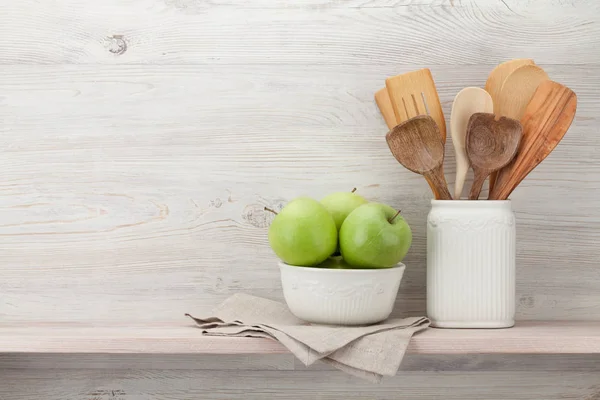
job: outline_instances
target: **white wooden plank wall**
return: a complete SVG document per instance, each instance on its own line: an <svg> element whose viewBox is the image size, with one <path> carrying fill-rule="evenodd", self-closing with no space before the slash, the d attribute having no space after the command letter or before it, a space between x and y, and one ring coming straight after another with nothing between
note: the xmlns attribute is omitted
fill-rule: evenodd
<svg viewBox="0 0 600 400"><path fill-rule="evenodd" d="M425 313L425 220L431 195L425 180L401 168L391 156L383 138L386 128L372 98L388 76L428 66L432 69L447 118L454 95L464 86L482 86L493 65L512 58L529 57L578 94L578 115L564 141L512 195L518 219L518 318L523 319L600 319L600 137L598 129L600 91L600 2L593 0L414 0L106 0L18 1L0 0L0 307L0 322L45 323L49 321L99 323L153 320L183 322L183 312L203 313L237 290L282 300L278 275L265 235L270 218L261 210L265 204L278 208L297 195L322 196L331 191L357 188L364 196L401 208L416 234L396 308L396 315ZM123 390L122 399L253 398L349 398L600 399L600 372L597 358L501 358L490 369L485 358L418 358L399 376L376 387L353 380L336 371L296 370L290 358L209 358L136 361L117 357L107 364L53 355L48 362L63 362L56 372L24 355L0 356L0 399L86 399L95 390ZM449 184L453 184L454 160L450 140L445 168ZM244 373L227 371L240 362L246 366ZM111 399L107 391L94 396Z"/></svg>

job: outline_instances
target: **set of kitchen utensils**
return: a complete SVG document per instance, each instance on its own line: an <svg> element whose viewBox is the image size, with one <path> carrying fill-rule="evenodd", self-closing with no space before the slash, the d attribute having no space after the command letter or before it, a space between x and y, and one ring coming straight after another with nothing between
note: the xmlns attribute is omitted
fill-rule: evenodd
<svg viewBox="0 0 600 400"><path fill-rule="evenodd" d="M456 96L452 106L450 121L451 136L456 155L456 176L453 196L449 191L443 168L446 138L446 123L434 81L430 70L426 68L387 78L384 87L375 93L375 100L389 129L385 139L391 152L398 162L411 171L423 175L429 184L436 199L441 200L461 199L463 189L469 167L473 169L474 176L468 199L478 200L485 180L489 177L489 200L506 200L525 177L553 151L568 130L576 113L577 101L575 93L567 87L550 79L547 73L531 59L516 59L499 64L490 74L484 88L474 87L463 88Z"/></svg>

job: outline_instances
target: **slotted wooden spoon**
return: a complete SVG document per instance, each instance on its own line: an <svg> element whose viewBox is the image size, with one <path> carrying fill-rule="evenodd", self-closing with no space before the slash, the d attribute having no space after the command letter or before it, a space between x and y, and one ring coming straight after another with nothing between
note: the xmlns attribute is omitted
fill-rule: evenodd
<svg viewBox="0 0 600 400"><path fill-rule="evenodd" d="M522 135L522 127L519 121L511 118L502 117L497 120L493 113L475 113L469 118L466 140L466 152L474 172L474 179L469 196L469 200L478 200L484 182L491 173L507 165L515 157Z"/></svg>
<svg viewBox="0 0 600 400"><path fill-rule="evenodd" d="M421 115L412 118L399 124L386 134L386 140L391 152L398 161L409 170L425 176L442 200L452 200L442 169L444 157L444 147L437 124L431 116Z"/></svg>
<svg viewBox="0 0 600 400"><path fill-rule="evenodd" d="M400 123L419 115L430 115L438 126L443 143L446 143L446 126L444 117L437 90L430 70L426 68L391 77L386 79L386 86L396 118L396 122Z"/></svg>
<svg viewBox="0 0 600 400"><path fill-rule="evenodd" d="M567 87L551 80L547 80L539 85L527 107L521 121L523 128L523 136L516 156L513 161L499 171L495 186L489 196L490 200L505 200L526 176L550 154L564 136L571 124L576 112L577 98L574 92Z"/></svg>

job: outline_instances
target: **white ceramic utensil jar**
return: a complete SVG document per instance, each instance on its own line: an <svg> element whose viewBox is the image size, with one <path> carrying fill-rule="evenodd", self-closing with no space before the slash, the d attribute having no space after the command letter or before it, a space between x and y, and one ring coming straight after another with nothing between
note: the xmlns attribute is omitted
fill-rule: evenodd
<svg viewBox="0 0 600 400"><path fill-rule="evenodd" d="M485 200L432 200L427 222L427 312L433 327L446 328L506 328L514 325L515 307L515 252L516 242L515 219L510 200L503 201Z"/></svg>

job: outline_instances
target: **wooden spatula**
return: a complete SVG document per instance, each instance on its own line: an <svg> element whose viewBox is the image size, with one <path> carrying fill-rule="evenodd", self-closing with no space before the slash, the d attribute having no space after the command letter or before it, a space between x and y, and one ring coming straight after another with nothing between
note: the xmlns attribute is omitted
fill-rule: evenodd
<svg viewBox="0 0 600 400"><path fill-rule="evenodd" d="M490 200L505 200L525 177L548 156L564 136L571 124L576 112L577 100L575 93L568 88L554 81L548 80L539 85L527 107L521 121L523 128L523 136L516 156L513 161L499 171L495 186L489 196Z"/></svg>
<svg viewBox="0 0 600 400"><path fill-rule="evenodd" d="M452 107L450 122L451 135L456 157L456 176L454 190L454 199L460 199L467 174L469 166L469 162L466 152L466 137L469 120L473 114L478 112L493 113L493 104L491 96L483 89L476 87L468 87L461 90L455 97Z"/></svg>
<svg viewBox="0 0 600 400"><path fill-rule="evenodd" d="M508 164L515 157L522 135L522 127L519 121L511 118L501 117L497 120L493 113L475 113L469 118L466 140L466 152L471 165L474 171L474 179L469 196L469 200L478 200L485 179L493 172L498 170Z"/></svg>
<svg viewBox="0 0 600 400"><path fill-rule="evenodd" d="M391 129L397 125L396 119L391 101L388 93L387 88L383 88L375 93L375 100L386 123L389 129Z"/></svg>
<svg viewBox="0 0 600 400"><path fill-rule="evenodd" d="M445 144L446 140L446 128L445 121L438 94L430 70L426 68L391 77L386 79L386 86L395 116L396 124L406 121L411 118L421 115L430 115L438 126L442 143ZM426 179L436 199L440 199L440 195L437 191L435 184L426 177Z"/></svg>
<svg viewBox="0 0 600 400"><path fill-rule="evenodd" d="M438 126L443 143L446 143L446 126L444 117L437 90L430 70L426 68L391 77L386 79L386 86L396 118L396 122L400 123L419 115L430 115Z"/></svg>
<svg viewBox="0 0 600 400"><path fill-rule="evenodd" d="M386 122L387 126L391 129L397 125L396 119L387 89L388 88L383 88L376 92L375 97L376 102ZM427 181L436 199L439 199L439 196L433 183L426 178Z"/></svg>
<svg viewBox="0 0 600 400"><path fill-rule="evenodd" d="M501 63L493 69L489 75L485 85L485 89L490 95L494 104L494 113L498 114L499 112L498 108L500 103L499 100L500 91L505 80L513 71L522 66L525 65L535 64L533 59L514 59Z"/></svg>
<svg viewBox="0 0 600 400"><path fill-rule="evenodd" d="M414 172L425 176L428 181L435 188L435 192L439 193L439 198L443 200L452 200L442 169L444 157L444 145L440 137L440 133L436 123L430 116L424 115L420 115L412 118L399 124L386 134L386 140L391 152L400 163L408 169Z"/></svg>

